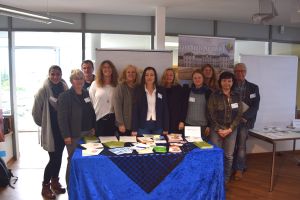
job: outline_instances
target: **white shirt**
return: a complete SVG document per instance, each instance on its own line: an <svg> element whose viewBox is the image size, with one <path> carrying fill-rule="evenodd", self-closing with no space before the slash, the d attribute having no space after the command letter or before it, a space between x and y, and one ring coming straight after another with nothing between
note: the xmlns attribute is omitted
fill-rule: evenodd
<svg viewBox="0 0 300 200"><path fill-rule="evenodd" d="M90 98L94 108L96 116L96 120L98 120L106 115L110 113L114 113L112 103L112 95L115 88L110 85L106 85L103 87L98 87L95 80L91 85L89 91Z"/></svg>
<svg viewBox="0 0 300 200"><path fill-rule="evenodd" d="M153 92L152 93L151 95L148 90L147 90L145 86L145 92L146 92L148 108L146 121L150 121L151 120L156 121L156 108L155 110L156 104L156 90L155 88Z"/></svg>

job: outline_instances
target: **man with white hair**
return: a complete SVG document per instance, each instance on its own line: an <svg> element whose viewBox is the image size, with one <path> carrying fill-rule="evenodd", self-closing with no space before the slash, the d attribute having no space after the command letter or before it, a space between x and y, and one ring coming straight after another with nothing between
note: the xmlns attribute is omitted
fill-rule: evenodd
<svg viewBox="0 0 300 200"><path fill-rule="evenodd" d="M246 168L246 141L248 137L248 130L254 127L254 124L256 120L257 112L259 108L260 97L259 90L258 86L254 84L249 82L245 79L247 70L245 63L239 63L235 65L234 70L236 81L235 91L237 91L240 95L240 97L243 103L243 114L240 123L237 128L237 134L233 168L235 172L234 179L239 180L241 179Z"/></svg>

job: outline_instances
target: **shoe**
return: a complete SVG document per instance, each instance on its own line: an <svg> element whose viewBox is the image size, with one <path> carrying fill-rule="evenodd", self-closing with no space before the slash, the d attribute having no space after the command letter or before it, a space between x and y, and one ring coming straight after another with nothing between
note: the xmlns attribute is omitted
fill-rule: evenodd
<svg viewBox="0 0 300 200"><path fill-rule="evenodd" d="M243 172L239 170L237 170L234 176L234 180L241 180L243 176Z"/></svg>
<svg viewBox="0 0 300 200"><path fill-rule="evenodd" d="M62 186L59 182L59 178L52 178L51 181L51 189L57 194L64 194L66 191L66 189L62 187Z"/></svg>
<svg viewBox="0 0 300 200"><path fill-rule="evenodd" d="M50 183L44 184L46 183L43 183L42 190L41 195L42 193L42 196L46 199L55 199L56 197L56 196L52 191L50 188Z"/></svg>

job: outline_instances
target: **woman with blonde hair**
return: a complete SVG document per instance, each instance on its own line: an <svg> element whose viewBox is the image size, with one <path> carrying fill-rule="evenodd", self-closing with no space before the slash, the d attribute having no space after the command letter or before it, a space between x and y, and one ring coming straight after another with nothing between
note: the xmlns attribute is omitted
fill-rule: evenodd
<svg viewBox="0 0 300 200"><path fill-rule="evenodd" d="M95 111L96 117L96 136L111 136L115 135L115 116L112 103L112 98L114 90L118 83L118 74L114 64L109 60L104 60L100 65L96 71L96 80L92 84L89 90L89 94Z"/></svg>
<svg viewBox="0 0 300 200"><path fill-rule="evenodd" d="M220 87L218 87L217 76L215 70L210 64L205 64L201 69L202 74L203 72L204 78L204 84L208 87L209 87L210 90L214 92L215 91Z"/></svg>
<svg viewBox="0 0 300 200"><path fill-rule="evenodd" d="M119 136L123 135L130 136L132 131L132 115L133 103L133 99L135 95L135 88L138 82L139 82L139 78L137 68L133 65L127 65L123 70L120 79L120 83L116 88L113 94L113 106L114 108L116 121L115 122L116 125L118 130Z"/></svg>
<svg viewBox="0 0 300 200"><path fill-rule="evenodd" d="M184 127L183 104L183 90L181 86L178 82L177 75L174 68L167 68L163 73L161 80L161 86L165 89L168 107L169 115L169 133L182 133L182 131Z"/></svg>
<svg viewBox="0 0 300 200"><path fill-rule="evenodd" d="M82 136L90 135L94 135L95 131L95 113L89 97L88 91L83 88L84 84L84 75L82 71L77 69L71 71L70 80L72 86L70 89L60 95L58 99L58 108L59 106L58 115L58 121L62 136L63 136L65 145L66 145L68 154L68 162L66 174L66 182L69 186L69 172L71 159L74 152L77 146L78 142Z"/></svg>

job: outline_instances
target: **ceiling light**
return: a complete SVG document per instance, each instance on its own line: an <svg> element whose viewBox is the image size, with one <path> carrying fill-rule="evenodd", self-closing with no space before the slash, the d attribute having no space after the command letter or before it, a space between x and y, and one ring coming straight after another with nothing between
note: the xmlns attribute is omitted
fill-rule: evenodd
<svg viewBox="0 0 300 200"><path fill-rule="evenodd" d="M38 13L31 11L13 7L8 6L1 4L0 5L0 15L2 15L17 18L27 20L44 23L49 24L53 21L70 24L74 24L74 21L61 18L52 16L50 15L46 15Z"/></svg>

